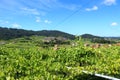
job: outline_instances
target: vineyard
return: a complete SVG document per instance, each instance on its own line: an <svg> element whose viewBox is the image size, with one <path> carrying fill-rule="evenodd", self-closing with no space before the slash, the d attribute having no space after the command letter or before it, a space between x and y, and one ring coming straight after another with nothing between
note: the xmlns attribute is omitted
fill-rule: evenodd
<svg viewBox="0 0 120 80"><path fill-rule="evenodd" d="M94 49L90 47L84 47L81 41L76 41L78 45L76 46L60 46L59 49L55 50L53 50L53 47L44 48L40 47L33 42L29 42L25 41L27 42L18 42L14 43L10 42L6 44L2 45L0 45L0 80L17 80L15 79L22 80L100 80L102 79L88 74L83 73L83 71L87 71L89 72L101 74L110 76L118 78L120 78L120 47L118 46L113 46L106 48L107 47L102 47L95 49Z"/></svg>

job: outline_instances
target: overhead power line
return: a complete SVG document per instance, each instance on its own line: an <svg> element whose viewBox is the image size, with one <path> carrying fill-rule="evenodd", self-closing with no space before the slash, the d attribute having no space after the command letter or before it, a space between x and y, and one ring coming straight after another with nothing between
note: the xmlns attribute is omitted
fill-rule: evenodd
<svg viewBox="0 0 120 80"><path fill-rule="evenodd" d="M82 9L80 8L78 9L66 17L55 26L56 27L60 25L70 18L71 17L77 13ZM91 0L89 0L87 3L82 6L83 7L84 7L90 3L91 3Z"/></svg>

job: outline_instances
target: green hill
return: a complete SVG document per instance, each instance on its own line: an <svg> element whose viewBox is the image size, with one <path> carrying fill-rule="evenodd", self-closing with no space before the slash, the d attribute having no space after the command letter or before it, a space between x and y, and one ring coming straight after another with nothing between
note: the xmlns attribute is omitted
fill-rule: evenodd
<svg viewBox="0 0 120 80"><path fill-rule="evenodd" d="M0 27L0 40L5 40L17 38L25 36L30 36L35 35L40 36L53 37L64 37L70 39L75 39L75 36L74 35L59 31L55 30L47 30L37 31L27 30L21 29L7 28Z"/></svg>
<svg viewBox="0 0 120 80"><path fill-rule="evenodd" d="M93 39L96 38L104 38L102 37L96 36L89 34L84 34L80 36L83 38Z"/></svg>

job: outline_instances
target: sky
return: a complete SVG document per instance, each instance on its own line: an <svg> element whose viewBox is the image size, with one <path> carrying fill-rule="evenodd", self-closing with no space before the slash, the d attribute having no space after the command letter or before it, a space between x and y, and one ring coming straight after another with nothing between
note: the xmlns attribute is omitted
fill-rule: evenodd
<svg viewBox="0 0 120 80"><path fill-rule="evenodd" d="M120 0L0 0L0 26L3 27L13 28L31 30L37 31L42 30L57 30L72 34L76 35L87 34L91 34L99 36L120 36Z"/></svg>

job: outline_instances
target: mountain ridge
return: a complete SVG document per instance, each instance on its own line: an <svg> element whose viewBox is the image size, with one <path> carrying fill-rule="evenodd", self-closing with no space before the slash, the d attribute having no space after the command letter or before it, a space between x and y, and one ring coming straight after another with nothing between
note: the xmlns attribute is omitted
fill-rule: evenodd
<svg viewBox="0 0 120 80"><path fill-rule="evenodd" d="M64 32L57 30L42 30L38 31L28 30L20 29L10 28L0 27L0 40L3 40L1 39L6 40L7 40L11 39L16 38L27 36L38 35L39 36L54 37L64 37L68 39L74 40L75 39L75 35ZM120 39L120 37L105 37L97 36L90 34L84 34L80 35L81 38L90 39L97 39L95 38L100 39Z"/></svg>
<svg viewBox="0 0 120 80"><path fill-rule="evenodd" d="M27 36L37 35L40 36L53 37L64 37L70 39L75 39L75 36L71 34L56 30L44 30L38 31L28 30L20 29L10 28L6 28L0 27L0 39L7 40L11 39L16 38Z"/></svg>

